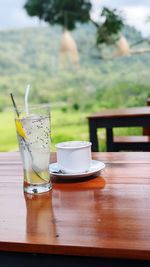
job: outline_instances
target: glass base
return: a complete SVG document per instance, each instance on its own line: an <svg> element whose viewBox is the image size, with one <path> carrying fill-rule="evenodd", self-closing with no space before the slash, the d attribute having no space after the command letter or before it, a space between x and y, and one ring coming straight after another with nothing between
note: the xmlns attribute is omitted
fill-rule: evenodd
<svg viewBox="0 0 150 267"><path fill-rule="evenodd" d="M36 185L30 184L24 184L24 192L31 194L38 194L47 192L52 189L52 186L50 182L49 183Z"/></svg>

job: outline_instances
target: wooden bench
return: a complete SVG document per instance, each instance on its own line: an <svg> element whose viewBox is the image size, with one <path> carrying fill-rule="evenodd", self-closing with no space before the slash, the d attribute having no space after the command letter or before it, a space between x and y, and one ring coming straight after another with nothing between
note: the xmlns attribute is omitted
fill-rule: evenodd
<svg viewBox="0 0 150 267"><path fill-rule="evenodd" d="M146 151L150 151L150 136L114 136L115 151Z"/></svg>
<svg viewBox="0 0 150 267"><path fill-rule="evenodd" d="M113 141L115 145L115 150L118 151L122 150L127 151L131 150L134 151L141 151L139 150L146 151L150 151L150 127L143 127L143 135L141 136L115 136L113 137ZM150 98L148 99L147 100L147 106L150 106Z"/></svg>
<svg viewBox="0 0 150 267"><path fill-rule="evenodd" d="M103 127L106 131L106 150L109 151L146 151L150 151L150 142L149 138L150 134L146 136L142 135L141 137L133 136L134 137L129 136L123 137L125 136L119 137L114 135L114 129L123 127L127 128L132 127L141 127L145 129L150 129L150 106L144 106L142 107L127 108L117 109L107 109L107 110L92 114L88 116L89 132L89 137L92 144L92 151L95 152L101 150L101 140L98 135L98 129Z"/></svg>

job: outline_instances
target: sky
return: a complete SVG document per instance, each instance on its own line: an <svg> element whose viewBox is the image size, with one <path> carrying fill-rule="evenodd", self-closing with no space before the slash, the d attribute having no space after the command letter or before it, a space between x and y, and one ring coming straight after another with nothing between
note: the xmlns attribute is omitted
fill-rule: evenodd
<svg viewBox="0 0 150 267"><path fill-rule="evenodd" d="M150 22L146 24L146 19L150 14L150 0L140 0L142 1L136 0L91 0L93 4L93 6L92 17L96 20L98 19L100 11L103 6L114 8L116 8L121 11L126 22L130 25L135 26L136 29L141 31L144 37L145 36L150 36ZM26 27L35 26L39 26L39 21L37 18L29 17L23 7L23 6L26 1L27 0L0 0L0 30L1 30Z"/></svg>

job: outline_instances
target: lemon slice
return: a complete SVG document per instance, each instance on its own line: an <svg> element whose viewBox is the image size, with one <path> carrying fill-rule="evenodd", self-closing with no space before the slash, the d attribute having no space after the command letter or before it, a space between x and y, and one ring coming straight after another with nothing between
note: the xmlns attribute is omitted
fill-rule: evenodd
<svg viewBox="0 0 150 267"><path fill-rule="evenodd" d="M26 139L26 134L25 133L22 125L20 119L16 119L15 124L16 122L16 126L17 132L22 138Z"/></svg>

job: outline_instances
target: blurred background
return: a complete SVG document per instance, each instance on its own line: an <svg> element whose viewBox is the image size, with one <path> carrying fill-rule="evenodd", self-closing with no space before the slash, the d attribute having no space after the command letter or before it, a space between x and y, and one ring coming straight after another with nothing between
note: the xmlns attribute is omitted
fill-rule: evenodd
<svg viewBox="0 0 150 267"><path fill-rule="evenodd" d="M14 117L10 95L12 91L18 105L24 104L24 97L26 85L29 83L31 86L29 97L29 103L51 103L51 127L52 151L56 143L67 140L88 140L88 126L86 118L88 114L109 108L142 106L146 106L146 101L150 94L150 1L124 0L90 0L62 0L58 1L44 0L45 1L37 0L0 0L0 151L13 151L18 149L14 124ZM105 134L102 129L99 134L104 141L105 141ZM105 150L105 142L100 149Z"/></svg>

